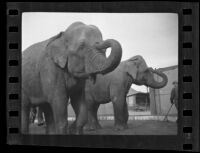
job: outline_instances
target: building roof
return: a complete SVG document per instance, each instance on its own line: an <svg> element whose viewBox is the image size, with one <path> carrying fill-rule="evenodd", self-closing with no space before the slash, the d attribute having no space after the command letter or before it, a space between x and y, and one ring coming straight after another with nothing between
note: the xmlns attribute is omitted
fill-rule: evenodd
<svg viewBox="0 0 200 153"><path fill-rule="evenodd" d="M135 90L132 88L131 87L127 95L128 96L133 95L141 92Z"/></svg>
<svg viewBox="0 0 200 153"><path fill-rule="evenodd" d="M163 68L159 68L158 70L163 71L161 72L172 70L178 68L178 65L173 65L175 66L171 66Z"/></svg>

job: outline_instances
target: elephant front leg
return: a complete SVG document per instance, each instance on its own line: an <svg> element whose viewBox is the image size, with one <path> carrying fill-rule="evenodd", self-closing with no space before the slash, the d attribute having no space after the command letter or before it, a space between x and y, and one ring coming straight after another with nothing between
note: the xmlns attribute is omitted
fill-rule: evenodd
<svg viewBox="0 0 200 153"><path fill-rule="evenodd" d="M76 124L76 133L74 134L83 134L83 128L87 121L87 115L88 117L87 112L87 106L86 102L82 101L84 102L81 102L79 109L79 113L77 117Z"/></svg>
<svg viewBox="0 0 200 153"><path fill-rule="evenodd" d="M123 98L119 98L115 97L117 98L113 99L114 114L115 118L115 123L114 127L115 125L114 129L117 130L123 130L129 127L127 126L128 116L128 111L127 104L124 97Z"/></svg>
<svg viewBox="0 0 200 153"><path fill-rule="evenodd" d="M86 129L89 130L94 130L101 129L102 128L98 121L97 114L97 113L99 106L98 104L95 105L94 103L93 105L89 105L88 108L88 120Z"/></svg>
<svg viewBox="0 0 200 153"><path fill-rule="evenodd" d="M52 109L54 122L55 126L56 134L67 134L67 123L68 125L67 116L67 101L68 101L65 95L63 94L61 94L63 92L60 92L60 94L57 94L55 96L51 104L50 104Z"/></svg>
<svg viewBox="0 0 200 153"><path fill-rule="evenodd" d="M54 118L52 109L50 104L47 103L41 106L40 107L40 111L43 111L45 116L46 130L46 134L56 134L56 130Z"/></svg>
<svg viewBox="0 0 200 153"><path fill-rule="evenodd" d="M73 128L73 130L74 133L71 134L83 134L83 128L87 121L88 112L87 108L87 104L85 100L85 97L83 93L78 93L80 94L76 93L80 96L75 95L77 96L71 97L71 104L74 106L76 106L75 110L74 108L76 115L76 120L72 125L70 128ZM74 128L74 124L76 125Z"/></svg>

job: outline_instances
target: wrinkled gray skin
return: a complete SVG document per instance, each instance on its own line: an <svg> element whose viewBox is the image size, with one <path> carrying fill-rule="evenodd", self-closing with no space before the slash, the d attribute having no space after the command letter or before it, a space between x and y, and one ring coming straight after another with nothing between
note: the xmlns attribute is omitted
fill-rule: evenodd
<svg viewBox="0 0 200 153"><path fill-rule="evenodd" d="M115 124L114 130L122 130L127 128L128 112L126 100L126 96L132 84L148 86L154 88L162 88L167 84L168 80L167 76L163 73L156 71L151 68L148 68L146 63L142 56L137 55L133 57L128 60L121 62L119 66L113 71L105 75L97 75L95 84L88 80L86 84L87 88L86 99L88 103L88 125L85 127L90 130L94 130L100 128L101 128L97 118L97 112L100 104L104 104L108 103L112 101L114 110ZM156 82L153 77L153 72L163 78L161 82ZM74 110L78 115L77 107L72 104Z"/></svg>
<svg viewBox="0 0 200 153"><path fill-rule="evenodd" d="M41 110L45 113L46 125L46 134L67 134L67 105L69 97L71 98L71 103L74 103L80 111L78 116L74 131L74 134L82 134L83 130L83 127L87 121L87 104L85 101L85 79L95 80L95 74L105 74L112 71L117 67L121 60L122 50L120 45L116 40L110 39L103 41L101 33L98 28L92 25L86 25L80 22L75 22L67 28L67 30L47 40L35 44L26 49L23 53L22 60L22 133L25 134L29 133L28 123L30 108L32 107L39 106ZM100 52L105 52L108 47L111 47L111 53L108 58Z"/></svg>

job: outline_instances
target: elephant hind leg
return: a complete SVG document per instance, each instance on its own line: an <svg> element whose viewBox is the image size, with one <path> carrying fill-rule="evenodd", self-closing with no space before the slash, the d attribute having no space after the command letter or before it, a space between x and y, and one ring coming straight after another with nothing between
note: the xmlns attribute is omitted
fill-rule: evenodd
<svg viewBox="0 0 200 153"><path fill-rule="evenodd" d="M30 110L30 123L34 123L34 122L36 118L36 112L37 112L35 107L31 107Z"/></svg>
<svg viewBox="0 0 200 153"><path fill-rule="evenodd" d="M40 107L35 108L37 109L37 116L38 122L38 126L42 126L44 123L43 111L42 110Z"/></svg>
<svg viewBox="0 0 200 153"><path fill-rule="evenodd" d="M22 134L28 134L29 132L29 127L30 111L30 104L31 106L30 101L30 100L23 92L22 94L22 107L21 112L22 110L21 115L21 130Z"/></svg>
<svg viewBox="0 0 200 153"><path fill-rule="evenodd" d="M102 128L99 122L98 117L98 109L100 105L98 103L95 107L94 113L96 121L96 125L97 129L101 129Z"/></svg>
<svg viewBox="0 0 200 153"><path fill-rule="evenodd" d="M75 113L75 121L73 121L73 122L69 127L69 134L71 134L75 133L76 127L76 122L79 110L78 111L79 107L79 103L75 101L76 99L72 97L71 104L72 107Z"/></svg>

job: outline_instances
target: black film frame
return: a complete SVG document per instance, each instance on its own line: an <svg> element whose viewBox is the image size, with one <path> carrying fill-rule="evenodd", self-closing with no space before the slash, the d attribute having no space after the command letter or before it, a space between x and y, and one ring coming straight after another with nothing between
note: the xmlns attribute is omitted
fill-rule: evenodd
<svg viewBox="0 0 200 153"><path fill-rule="evenodd" d="M7 143L11 145L30 145L59 146L78 147L109 148L123 148L142 149L165 150L178 150L199 151L199 62L199 15L199 7L198 3L180 2L84 2L72 3L74 2L58 3L54 2L48 3L43 2L37 3L31 2L27 3L23 2L8 2L6 11L7 19L7 61L7 76L6 80L7 88L6 96L7 116ZM128 135L124 136L120 135L82 135L78 136L74 135L61 136L57 135L53 136L41 135L24 135L20 134L21 112L21 42L21 27L22 13L25 12L89 12L124 13L178 13L178 27L179 31L178 38L178 52L179 58L178 65L179 89L179 105L178 116L180 119L178 125L178 135L168 135L164 136L148 135Z"/></svg>

